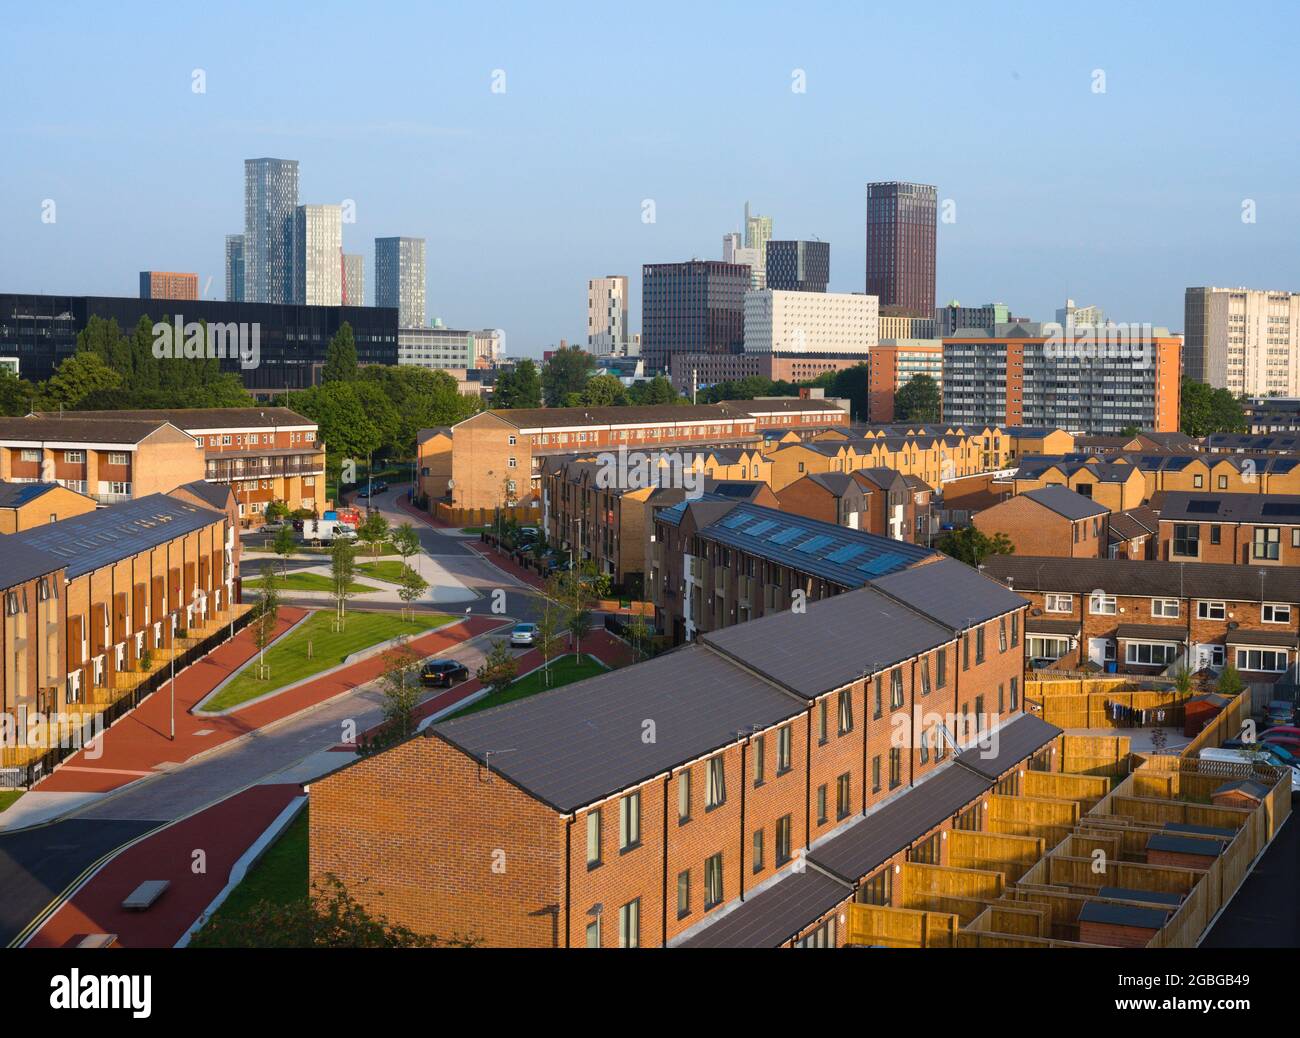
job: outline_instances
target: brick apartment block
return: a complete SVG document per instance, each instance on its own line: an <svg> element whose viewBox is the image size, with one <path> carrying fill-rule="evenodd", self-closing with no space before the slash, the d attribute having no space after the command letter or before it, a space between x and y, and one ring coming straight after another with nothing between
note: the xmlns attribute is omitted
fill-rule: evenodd
<svg viewBox="0 0 1300 1038"><path fill-rule="evenodd" d="M1016 554L1087 558L1105 557L1109 547L1108 508L1063 486L1049 486L1016 495L976 514L972 520L974 526L985 535L1005 534L1014 546Z"/></svg>
<svg viewBox="0 0 1300 1038"><path fill-rule="evenodd" d="M98 506L92 498L53 482L0 482L0 534L20 532L37 526L93 511Z"/></svg>
<svg viewBox="0 0 1300 1038"><path fill-rule="evenodd" d="M1159 519L1159 542L1157 557L1163 560L1200 563L1223 563L1257 567L1300 565L1300 495L1200 493L1171 492L1163 494L1156 502Z"/></svg>
<svg viewBox="0 0 1300 1038"><path fill-rule="evenodd" d="M842 944L839 912L850 900L887 900L890 865L912 853L942 863L945 830L979 825L981 799L1026 766L1049 767L1057 729L1021 712L1023 599L960 563L947 560L891 574L832 599L731 627L637 665L469 716L441 722L391 750L358 761L312 784L310 875L334 874L368 907L420 932L476 937L486 944L548 947Z"/></svg>
<svg viewBox="0 0 1300 1038"><path fill-rule="evenodd" d="M1295 662L1300 636L1300 571L1292 567L1255 568L1236 565L1207 563L1192 565L1161 561L1068 559L1013 555L988 557L982 571L1032 600L1026 627L1026 653L1031 659L1056 660L1058 668L1073 669L1089 661L1100 667L1112 661L1120 673L1147 675L1171 672L1186 663L1192 671L1221 668L1229 659L1249 682L1273 682Z"/></svg>

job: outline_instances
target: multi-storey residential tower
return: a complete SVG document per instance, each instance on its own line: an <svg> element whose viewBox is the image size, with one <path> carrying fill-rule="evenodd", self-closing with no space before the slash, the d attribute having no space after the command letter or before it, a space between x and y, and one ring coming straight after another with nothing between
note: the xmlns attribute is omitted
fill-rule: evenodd
<svg viewBox="0 0 1300 1038"><path fill-rule="evenodd" d="M364 306L365 289L364 266L364 256L357 254L345 254L342 258L342 273L343 277L342 300L343 305Z"/></svg>
<svg viewBox="0 0 1300 1038"><path fill-rule="evenodd" d="M955 335L960 330L971 328L990 330L1000 324L1006 324L1011 321L1010 308L1004 303L987 303L981 306L963 306L956 300L952 300L945 306L936 308L934 312L936 325L934 332L939 337Z"/></svg>
<svg viewBox="0 0 1300 1038"><path fill-rule="evenodd" d="M608 275L588 280L587 318L588 324L587 344L589 352L597 356L624 353L628 339L628 278L624 275Z"/></svg>
<svg viewBox="0 0 1300 1038"><path fill-rule="evenodd" d="M766 287L766 256L757 249L747 248L742 245L743 238L739 232L729 232L723 236L723 262L748 265L751 270L750 289L760 290Z"/></svg>
<svg viewBox="0 0 1300 1038"><path fill-rule="evenodd" d="M243 302L245 297L245 239L243 234L225 235L225 299L229 302Z"/></svg>
<svg viewBox="0 0 1300 1038"><path fill-rule="evenodd" d="M866 248L866 293L879 297L882 313L896 309L901 313L919 317L932 317L935 306L935 252L937 209L937 189L932 185L903 182L876 182L867 185Z"/></svg>
<svg viewBox="0 0 1300 1038"><path fill-rule="evenodd" d="M290 303L293 298L293 236L295 212L298 205L299 170L297 160L261 158L245 160L244 302Z"/></svg>
<svg viewBox="0 0 1300 1038"><path fill-rule="evenodd" d="M771 239L773 232L773 221L771 217L751 213L748 201L744 207L744 248L755 249L760 259L765 256L766 242Z"/></svg>
<svg viewBox="0 0 1300 1038"><path fill-rule="evenodd" d="M1238 395L1286 397L1300 395L1300 293L1242 288L1189 287L1185 295L1185 359L1187 376Z"/></svg>
<svg viewBox="0 0 1300 1038"><path fill-rule="evenodd" d="M765 259L766 285L769 289L799 292L826 292L829 280L829 243L818 241L781 241L769 240L766 244Z"/></svg>
<svg viewBox="0 0 1300 1038"><path fill-rule="evenodd" d="M647 264L643 266L642 306L643 310L642 350L647 373L667 369L671 355L678 352L735 353L743 349L744 329L743 299L751 280L750 267L707 260L692 260L681 263Z"/></svg>
<svg viewBox="0 0 1300 1038"><path fill-rule="evenodd" d="M188 273L153 271L141 271L139 277L141 299L161 299L194 300L198 299L198 273Z"/></svg>
<svg viewBox="0 0 1300 1038"><path fill-rule="evenodd" d="M426 239L409 237L388 237L375 239L375 306L380 307L396 307L399 312L399 328L424 328L426 321L425 259Z"/></svg>
<svg viewBox="0 0 1300 1038"><path fill-rule="evenodd" d="M294 292L292 301L300 305L339 306L343 301L342 237L342 207L337 205L304 205L296 208L294 225Z"/></svg>

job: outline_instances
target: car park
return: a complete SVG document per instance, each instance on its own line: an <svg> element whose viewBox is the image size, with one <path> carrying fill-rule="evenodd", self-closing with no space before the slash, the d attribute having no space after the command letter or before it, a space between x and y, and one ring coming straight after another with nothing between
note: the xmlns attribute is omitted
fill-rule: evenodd
<svg viewBox="0 0 1300 1038"><path fill-rule="evenodd" d="M458 661L450 659L435 659L426 662L421 669L421 681L424 685L449 688L456 684L468 679L470 675L466 665Z"/></svg>

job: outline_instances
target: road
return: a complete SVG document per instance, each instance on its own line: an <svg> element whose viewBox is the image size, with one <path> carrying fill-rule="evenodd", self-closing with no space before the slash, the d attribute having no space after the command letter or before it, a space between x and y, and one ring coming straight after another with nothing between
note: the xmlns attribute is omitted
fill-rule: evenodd
<svg viewBox="0 0 1300 1038"><path fill-rule="evenodd" d="M164 823L175 821L254 784L278 781L303 782L350 759L347 753L324 754L351 731L362 732L382 720L382 696L374 683L258 731L246 738L167 771L133 783L53 823L0 836L0 948L9 943L37 915L107 853ZM415 521L424 549L480 595L469 608L475 613L492 614L492 591L504 590L506 611L502 619L524 619L533 614L538 595L450 535ZM447 655L466 663L472 673L481 663L491 635L458 646ZM410 518L393 506L394 490L375 500L392 522L400 523ZM320 607L319 599L302 604Z"/></svg>

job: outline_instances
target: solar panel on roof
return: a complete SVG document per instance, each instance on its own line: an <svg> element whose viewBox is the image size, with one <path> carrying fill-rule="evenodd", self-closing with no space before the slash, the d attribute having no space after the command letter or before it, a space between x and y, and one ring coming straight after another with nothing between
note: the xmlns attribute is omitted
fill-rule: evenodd
<svg viewBox="0 0 1300 1038"><path fill-rule="evenodd" d="M769 540L773 543L785 545L807 532L802 527L792 526L772 536Z"/></svg>
<svg viewBox="0 0 1300 1038"><path fill-rule="evenodd" d="M1213 514L1218 512L1219 508L1220 502L1216 500L1195 500L1187 503L1186 508L1186 512L1194 514Z"/></svg>
<svg viewBox="0 0 1300 1038"><path fill-rule="evenodd" d="M906 561L903 557L894 553L888 553L869 560L856 567L861 571L874 575L880 575L897 565Z"/></svg>
<svg viewBox="0 0 1300 1038"><path fill-rule="evenodd" d="M746 514L737 514L726 516L722 521L721 525L725 528L730 529L734 529L751 520L753 517Z"/></svg>
<svg viewBox="0 0 1300 1038"><path fill-rule="evenodd" d="M760 522L744 531L747 535L759 535L773 528L779 524L772 520L761 520Z"/></svg>
<svg viewBox="0 0 1300 1038"><path fill-rule="evenodd" d="M795 546L793 550L810 553L819 550L834 542L834 538L823 535L818 535Z"/></svg>
<svg viewBox="0 0 1300 1038"><path fill-rule="evenodd" d="M846 563L850 561L867 550L866 545L856 544L852 544L837 549L826 557L826 561L837 563Z"/></svg>
<svg viewBox="0 0 1300 1038"><path fill-rule="evenodd" d="M1295 517L1300 516L1300 505L1282 502L1264 502L1261 507L1261 515L1273 517Z"/></svg>

